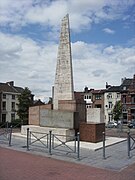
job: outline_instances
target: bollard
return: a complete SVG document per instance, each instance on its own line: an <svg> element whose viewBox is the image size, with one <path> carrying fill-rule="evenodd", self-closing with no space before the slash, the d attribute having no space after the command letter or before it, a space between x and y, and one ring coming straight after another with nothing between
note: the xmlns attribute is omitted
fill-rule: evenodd
<svg viewBox="0 0 135 180"><path fill-rule="evenodd" d="M10 128L9 141L9 146L11 146L12 133L12 126L11 124Z"/></svg>
<svg viewBox="0 0 135 180"><path fill-rule="evenodd" d="M47 149L48 147L48 135L50 134L47 134Z"/></svg>
<svg viewBox="0 0 135 180"><path fill-rule="evenodd" d="M75 135L74 140L74 144L75 142L74 147L74 151L76 154L76 143L77 139Z"/></svg>
<svg viewBox="0 0 135 180"><path fill-rule="evenodd" d="M8 136L9 128L9 124L7 120L6 125L6 132Z"/></svg>
<svg viewBox="0 0 135 180"><path fill-rule="evenodd" d="M27 151L29 151L29 128L27 128Z"/></svg>
<svg viewBox="0 0 135 180"><path fill-rule="evenodd" d="M52 143L51 141L52 137L52 131L49 131L49 154L52 155L51 150L52 146L51 142Z"/></svg>
<svg viewBox="0 0 135 180"><path fill-rule="evenodd" d="M105 154L105 132L103 132L103 159L106 159Z"/></svg>
<svg viewBox="0 0 135 180"><path fill-rule="evenodd" d="M52 149L54 149L54 134L52 134Z"/></svg>
<svg viewBox="0 0 135 180"><path fill-rule="evenodd" d="M78 132L77 135L77 159L80 160L80 132Z"/></svg>
<svg viewBox="0 0 135 180"><path fill-rule="evenodd" d="M29 142L30 146L31 144L32 140L31 142L32 132L30 130L29 137Z"/></svg>
<svg viewBox="0 0 135 180"><path fill-rule="evenodd" d="M128 151L128 158L130 158L130 132L128 130L127 135L127 139Z"/></svg>

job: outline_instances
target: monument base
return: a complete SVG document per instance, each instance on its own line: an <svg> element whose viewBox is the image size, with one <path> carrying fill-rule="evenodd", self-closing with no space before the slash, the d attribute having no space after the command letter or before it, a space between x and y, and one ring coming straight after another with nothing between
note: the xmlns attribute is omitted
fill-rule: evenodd
<svg viewBox="0 0 135 180"><path fill-rule="evenodd" d="M49 134L49 131L52 131L52 135L53 134L59 139L62 141L69 141L75 139L73 138L75 135L75 130L73 129L57 128L49 127L43 127L32 125L22 125L21 128L21 134L23 135L27 135L27 129L28 127L30 131L38 138L40 138L40 137L44 135L42 134L40 134L41 133L45 133ZM37 133L34 134L35 131L36 133L37 131ZM38 135L38 132L40 133Z"/></svg>
<svg viewBox="0 0 135 180"><path fill-rule="evenodd" d="M96 143L102 141L103 139L103 132L105 132L105 123L81 123L80 126L80 140L83 141Z"/></svg>

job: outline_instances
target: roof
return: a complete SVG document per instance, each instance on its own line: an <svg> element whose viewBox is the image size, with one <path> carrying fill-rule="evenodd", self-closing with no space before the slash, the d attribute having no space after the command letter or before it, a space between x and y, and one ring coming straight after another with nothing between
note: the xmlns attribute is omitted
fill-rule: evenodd
<svg viewBox="0 0 135 180"><path fill-rule="evenodd" d="M106 89L101 89L97 90L92 90L92 94L101 94L105 93Z"/></svg>
<svg viewBox="0 0 135 180"><path fill-rule="evenodd" d="M130 86L132 82L133 79L127 79L125 78L120 86L120 89L123 90L127 90Z"/></svg>
<svg viewBox="0 0 135 180"><path fill-rule="evenodd" d="M35 100L33 105L35 106L44 105L46 104L44 103L39 99L37 100Z"/></svg>
<svg viewBox="0 0 135 180"><path fill-rule="evenodd" d="M106 92L120 92L121 89L120 86L110 86L107 90L106 88Z"/></svg>
<svg viewBox="0 0 135 180"><path fill-rule="evenodd" d="M14 86L9 83L0 83L0 92L4 92L15 93L22 93L23 89L24 88Z"/></svg>

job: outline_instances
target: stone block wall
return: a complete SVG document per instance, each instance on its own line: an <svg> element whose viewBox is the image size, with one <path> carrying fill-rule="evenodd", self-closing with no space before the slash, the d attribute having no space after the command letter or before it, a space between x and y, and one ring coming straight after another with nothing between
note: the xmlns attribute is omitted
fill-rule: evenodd
<svg viewBox="0 0 135 180"><path fill-rule="evenodd" d="M48 127L61 128L65 128L74 129L74 113L76 112L67 111L53 110L41 109L40 112L40 126Z"/></svg>
<svg viewBox="0 0 135 180"><path fill-rule="evenodd" d="M79 130L79 126L81 122L86 122L86 103L83 99L82 101L80 100L59 100L59 110L68 111L77 112L74 115L74 127L76 130L77 131Z"/></svg>
<svg viewBox="0 0 135 180"><path fill-rule="evenodd" d="M87 108L87 122L89 123L90 122L99 123L103 122L103 114L101 108Z"/></svg>
<svg viewBox="0 0 135 180"><path fill-rule="evenodd" d="M58 107L59 110L63 110L66 111L66 110L74 112L76 111L76 101L74 100L59 100Z"/></svg>
<svg viewBox="0 0 135 180"><path fill-rule="evenodd" d="M81 123L80 126L80 140L83 141L96 143L102 141L103 139L103 134L101 133L105 132L105 123Z"/></svg>
<svg viewBox="0 0 135 180"><path fill-rule="evenodd" d="M52 109L52 104L44 104L46 105L35 106L29 107L29 123L27 124L32 125L40 125L40 110L47 109Z"/></svg>

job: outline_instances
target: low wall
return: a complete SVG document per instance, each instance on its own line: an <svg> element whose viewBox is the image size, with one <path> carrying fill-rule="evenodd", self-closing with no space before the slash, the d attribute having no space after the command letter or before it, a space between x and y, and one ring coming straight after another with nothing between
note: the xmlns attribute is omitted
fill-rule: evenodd
<svg viewBox="0 0 135 180"><path fill-rule="evenodd" d="M102 141L103 139L103 134L101 133L105 132L105 123L81 123L80 126L80 140L83 141L96 143Z"/></svg>
<svg viewBox="0 0 135 180"><path fill-rule="evenodd" d="M29 124L39 125L40 123L40 106L32 106L34 107L30 107L29 110Z"/></svg>
<svg viewBox="0 0 135 180"><path fill-rule="evenodd" d="M87 111L87 122L90 123L88 122L100 123L104 121L102 120L103 118L102 112L100 108L88 108Z"/></svg>
<svg viewBox="0 0 135 180"><path fill-rule="evenodd" d="M29 131L32 132L33 135L32 136L33 139L35 135L37 139L38 138L41 138L45 135L41 133L49 134L49 131L52 131L52 134L56 135L57 139L58 137L58 142L59 140L64 141L73 140L75 135L75 131L72 129L73 130L62 128L55 128L47 127L43 127L32 125L25 125L21 126L21 134L23 135L27 135L27 128L29 128ZM42 140L44 140L43 138Z"/></svg>
<svg viewBox="0 0 135 180"><path fill-rule="evenodd" d="M43 111L41 108L40 113L40 126L52 127L59 128L63 128L74 129L74 116L75 112L66 111L52 110L43 109Z"/></svg>

